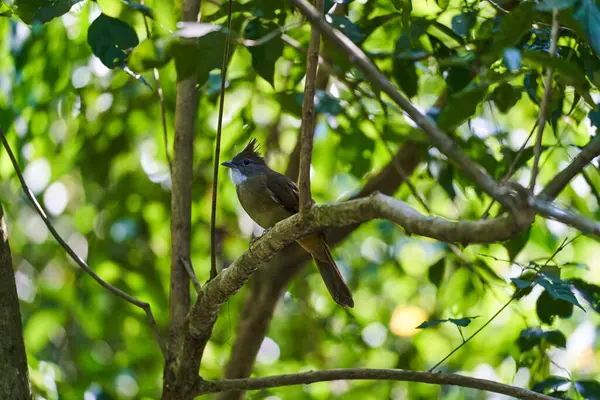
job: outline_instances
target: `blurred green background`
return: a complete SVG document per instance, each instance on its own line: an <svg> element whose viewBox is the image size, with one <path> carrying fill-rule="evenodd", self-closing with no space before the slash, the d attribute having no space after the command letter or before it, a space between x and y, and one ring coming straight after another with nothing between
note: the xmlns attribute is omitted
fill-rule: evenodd
<svg viewBox="0 0 600 400"><path fill-rule="evenodd" d="M169 139L172 144L177 77L197 73L199 98L194 159L192 262L202 283L208 278L210 261L210 209L213 151L217 122L223 32L202 36L194 49L179 45L174 35L181 5L151 0L142 9L134 3L111 0L70 2L21 1L0 3L0 120L30 186L51 217L58 231L103 279L151 305L161 331L167 331L170 245L170 178L152 66L158 66L164 95ZM443 242L412 236L387 221L365 222L333 252L354 293L356 308L342 310L330 298L314 266L302 270L279 303L253 370L256 376L343 367L404 368L426 371L487 321L511 297L515 289L509 278L518 278L525 267L543 264L565 239L577 236L576 230L538 217L530 232L504 244L460 246L454 253ZM536 61L530 52L548 52L550 26L531 22L548 20L547 10L519 6L520 24L485 1L359 1L338 3L328 19L362 47L421 110L430 110L445 91L440 121L465 151L498 179L503 178L538 117L545 59ZM33 389L39 399L153 399L161 397L163 359L142 312L100 288L68 258L26 200L5 151L0 152L0 198L6 210ZM334 67L325 90L317 92L318 113L313 157L312 194L319 204L349 198L390 161L390 154L409 142L419 144L421 161L409 179L434 215L456 220L480 218L491 201L441 155L390 100L373 90L345 58L327 43L324 55ZM267 0L236 2L233 24L236 43L227 77L222 156L226 160L242 149L251 137L258 138L270 166L283 173L298 138L306 57L310 28L287 2ZM598 330L600 289L596 286L573 292L587 312L550 297L538 284L529 295L515 301L467 345L440 368L529 388L553 375L577 381L597 379L600 374ZM575 35L561 30L560 56L567 65L558 69L538 184L541 188L572 160L595 132L600 119L589 103L600 98L594 85L600 70L595 48L600 33L592 22L582 23L575 10L569 22L579 27ZM338 381L248 393L250 399L349 399L460 399L501 398L468 389L407 383ZM226 265L246 250L255 228L238 203L234 187L223 168L219 185L218 225L223 234L220 262ZM224 305L202 361L201 374L205 379L220 378L230 353L247 288ZM594 238L579 237L553 258L563 280L574 278L600 284L600 247ZM596 220L600 175L595 162L560 195L558 202ZM566 341L537 337L530 348L517 340L526 328L562 331ZM225 24L227 5L203 1L202 21ZM128 25L111 38L102 30L88 38L88 28L101 16L115 27L114 17ZM598 385L561 385L569 398L598 398ZM513 178L527 184L533 152L530 140ZM426 320L475 317L465 328L446 322L424 329L415 328ZM422 212L428 213L405 184L394 195ZM292 23L292 28L257 46L249 42ZM117 43L135 37L142 43L130 54ZM115 58L92 48L105 43L118 54ZM592 19L600 15L595 2L585 2ZM147 15L152 38L148 40L143 15Z"/></svg>

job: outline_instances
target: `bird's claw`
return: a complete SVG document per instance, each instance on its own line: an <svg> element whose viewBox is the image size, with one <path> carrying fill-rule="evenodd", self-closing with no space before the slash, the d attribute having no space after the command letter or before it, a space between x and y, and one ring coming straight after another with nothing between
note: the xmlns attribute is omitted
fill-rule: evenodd
<svg viewBox="0 0 600 400"><path fill-rule="evenodd" d="M271 228L266 228L261 235L257 237L253 237L250 242L251 246L252 245L258 240L264 236Z"/></svg>

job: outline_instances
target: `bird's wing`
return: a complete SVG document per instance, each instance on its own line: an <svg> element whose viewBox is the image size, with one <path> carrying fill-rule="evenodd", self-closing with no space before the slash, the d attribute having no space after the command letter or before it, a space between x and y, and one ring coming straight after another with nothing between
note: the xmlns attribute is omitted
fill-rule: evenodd
<svg viewBox="0 0 600 400"><path fill-rule="evenodd" d="M299 190L296 184L290 179L283 175L276 173L276 175L270 176L267 180L267 188L272 199L278 204L291 214L296 214L299 210Z"/></svg>

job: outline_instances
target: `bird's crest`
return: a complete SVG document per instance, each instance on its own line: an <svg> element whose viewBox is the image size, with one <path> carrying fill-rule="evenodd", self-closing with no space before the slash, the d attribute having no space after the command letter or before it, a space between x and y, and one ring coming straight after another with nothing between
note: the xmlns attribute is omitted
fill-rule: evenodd
<svg viewBox="0 0 600 400"><path fill-rule="evenodd" d="M236 157L241 157L254 159L255 161L259 161L264 163L264 160L258 151L260 148L255 138L254 138L250 140L250 141L247 145Z"/></svg>

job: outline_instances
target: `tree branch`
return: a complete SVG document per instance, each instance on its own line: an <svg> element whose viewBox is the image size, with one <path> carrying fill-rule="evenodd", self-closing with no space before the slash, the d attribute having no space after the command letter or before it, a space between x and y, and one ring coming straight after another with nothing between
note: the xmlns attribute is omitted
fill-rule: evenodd
<svg viewBox="0 0 600 400"><path fill-rule="evenodd" d="M211 259L210 280L217 276L216 231L217 198L218 190L218 180L220 164L220 152L222 128L222 124L224 109L224 103L227 71L229 55L229 45L231 33L232 19L233 0L229 0L228 15L228 22L227 37L225 41L224 52L221 73L220 100L219 105L218 124L217 129L215 149L212 194L211 221Z"/></svg>
<svg viewBox="0 0 600 400"><path fill-rule="evenodd" d="M161 336L149 304L137 299L121 290L111 285L105 281L91 269L88 265L67 243L60 235L54 227L52 223L28 186L26 182L16 159L5 136L4 132L0 127L0 138L10 159L14 169L20 181L22 189L26 196L32 204L35 210L41 218L54 238L74 262L104 288L113 294L123 299L133 305L140 308L145 312L150 325L164 357L166 358L167 354L167 350L164 342Z"/></svg>
<svg viewBox="0 0 600 400"><path fill-rule="evenodd" d="M600 238L600 224L599 224L592 220L579 215L569 210L564 209L544 200L532 198L534 199L530 199L530 206L543 216L563 223L579 230L584 233L594 235Z"/></svg>
<svg viewBox="0 0 600 400"><path fill-rule="evenodd" d="M0 203L0 333L3 337L0 341L0 358L2 362L0 366L0 398L20 400L31 400L31 395L29 377L26 353L24 344L22 323L14 271L3 210Z"/></svg>
<svg viewBox="0 0 600 400"><path fill-rule="evenodd" d="M322 17L320 13L305 0L290 0L307 19L312 25L317 27L325 37L338 47L365 76L373 86L385 93L412 118L415 123L428 135L438 149L443 153L480 187L490 196L512 211L514 206L506 190L501 186L486 172L463 152L450 137L439 128L431 119L420 113L410 101L404 97L370 60L358 46L338 30L331 27Z"/></svg>
<svg viewBox="0 0 600 400"><path fill-rule="evenodd" d="M303 214L296 214L278 223L254 243L225 270L203 287L197 301L190 312L188 327L178 359L178 379L185 388L187 393L192 390L199 366L200 358L209 339L221 305L244 285L253 273L286 246L303 237L326 228L339 227L357 224L376 218L384 218L403 226L407 231L449 242L472 243L489 243L508 239L524 228L508 215L494 220L452 222L440 218L424 216L402 201L379 193L373 193L370 197L338 203L314 206ZM533 220L531 216L529 225Z"/></svg>
<svg viewBox="0 0 600 400"><path fill-rule="evenodd" d="M187 315L190 308L190 286L188 274L180 259L190 259L191 214L193 171L193 155L195 124L197 112L197 103L196 76L177 81L176 96L175 129L173 149L174 164L172 174L171 215L171 263L170 286L170 319L168 349L168 361L164 368L163 399L181 399L177 392L177 377L174 373L173 364L181 346L186 328ZM182 0L182 21L197 21L200 8L200 0Z"/></svg>
<svg viewBox="0 0 600 400"><path fill-rule="evenodd" d="M594 159L600 155L600 135L595 135L590 141L565 169L557 174L552 181L550 181L539 196L541 198L547 200L554 200L558 195L569 183L574 177L578 174Z"/></svg>
<svg viewBox="0 0 600 400"><path fill-rule="evenodd" d="M552 397L526 389L512 386L484 379L475 378L456 374L435 373L394 369L381 369L354 368L350 369L337 369L271 376L262 378L228 379L213 381L201 381L197 384L198 388L197 395L220 392L228 390L254 390L338 380L385 380L426 383L440 385L450 385L483 390L489 392L502 394L525 400L552 400Z"/></svg>
<svg viewBox="0 0 600 400"><path fill-rule="evenodd" d="M538 166L541 153L543 133L546 125L547 113L552 91L552 79L553 69L550 65L546 70L545 89L540 108L538 131L534 151L534 158L529 187L532 194L534 193L535 185L538 172ZM554 57L557 48L559 24L559 11L555 8L553 11L553 18L551 38L549 53L550 57Z"/></svg>
<svg viewBox="0 0 600 400"><path fill-rule="evenodd" d="M319 61L320 35L319 30L312 26L307 55L307 60L306 75L302 111L302 122L300 140L299 190L299 209L301 213L307 210L312 206L313 202L311 194L310 173L312 154L315 123L315 117L314 100L316 89L315 84L317 73L317 68ZM316 9L322 13L324 0L315 0Z"/></svg>

